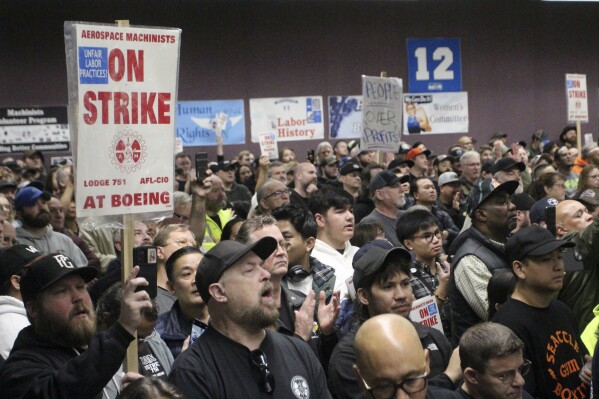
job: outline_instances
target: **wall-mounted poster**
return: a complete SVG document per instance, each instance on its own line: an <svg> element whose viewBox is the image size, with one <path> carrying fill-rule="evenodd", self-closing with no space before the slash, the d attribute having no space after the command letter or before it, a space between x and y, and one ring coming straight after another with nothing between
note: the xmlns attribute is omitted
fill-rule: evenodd
<svg viewBox="0 0 599 399"><path fill-rule="evenodd" d="M245 144L245 129L244 102L240 99L234 100L194 101L181 101L177 102L176 113L176 137L180 139L184 147L195 146L212 146L216 145L216 131L220 129L222 136L224 145L231 144Z"/></svg>
<svg viewBox="0 0 599 399"><path fill-rule="evenodd" d="M311 139L324 139L323 100L321 96L311 96L307 97L271 98L250 99L251 135L252 142L259 143L259 133L276 132L278 142L287 141L297 141Z"/></svg>
<svg viewBox="0 0 599 399"><path fill-rule="evenodd" d="M360 138L362 129L362 109L363 101L362 96L328 96L329 106L329 135L332 140Z"/></svg>
<svg viewBox="0 0 599 399"><path fill-rule="evenodd" d="M31 150L50 151L68 151L70 147L70 136L66 106L41 107L34 106L30 107L18 107L0 108L0 153L18 153Z"/></svg>
<svg viewBox="0 0 599 399"><path fill-rule="evenodd" d="M469 126L468 101L467 92L450 92L446 93L414 93L404 94L404 134L431 134L454 133L467 133Z"/></svg>

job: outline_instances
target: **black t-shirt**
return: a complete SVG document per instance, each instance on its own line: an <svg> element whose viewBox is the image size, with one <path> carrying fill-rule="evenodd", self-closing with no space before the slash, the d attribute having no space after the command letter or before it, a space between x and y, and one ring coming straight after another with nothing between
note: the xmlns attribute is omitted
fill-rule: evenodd
<svg viewBox="0 0 599 399"><path fill-rule="evenodd" d="M290 199L290 203L293 204L300 206L306 210L309 210L308 202L308 198L303 197L294 190L291 191Z"/></svg>
<svg viewBox="0 0 599 399"><path fill-rule="evenodd" d="M588 353L580 338L576 321L570 309L560 301L552 300L548 308L535 308L510 297L498 311L492 321L503 324L511 329L525 343L524 357L532 362L532 369L525 377L525 390L535 397L540 398L585 398L590 396L589 388L580 380L579 374L584 364L584 355Z"/></svg>
<svg viewBox="0 0 599 399"><path fill-rule="evenodd" d="M139 373L145 377L159 377L166 378L164 369L147 344L139 345L138 353Z"/></svg>
<svg viewBox="0 0 599 399"><path fill-rule="evenodd" d="M297 339L268 330L259 348L265 353L269 368L274 377L274 392L270 394L263 392L261 388L259 369L251 363L249 349L221 334L210 325L204 334L187 350L176 359L168 380L181 389L187 399L197 399L240 398L244 399L265 398L288 398L309 399L332 398L327 390L325 374L316 357L307 344Z"/></svg>

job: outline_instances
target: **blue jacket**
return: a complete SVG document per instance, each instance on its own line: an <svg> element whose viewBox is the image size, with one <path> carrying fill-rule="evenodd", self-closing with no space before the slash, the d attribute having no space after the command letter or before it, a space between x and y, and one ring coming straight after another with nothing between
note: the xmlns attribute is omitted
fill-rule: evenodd
<svg viewBox="0 0 599 399"><path fill-rule="evenodd" d="M173 358L176 358L181 352L184 340L191 334L192 320L186 318L181 311L177 299L169 311L159 316L155 329L159 334L162 339L167 345L171 351Z"/></svg>

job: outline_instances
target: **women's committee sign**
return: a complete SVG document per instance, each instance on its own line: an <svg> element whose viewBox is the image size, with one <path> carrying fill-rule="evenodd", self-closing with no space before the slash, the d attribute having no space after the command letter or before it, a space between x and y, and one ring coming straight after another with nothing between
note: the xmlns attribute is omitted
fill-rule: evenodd
<svg viewBox="0 0 599 399"><path fill-rule="evenodd" d="M124 28L107 25L85 24L65 22L65 30L69 91L69 117L73 134L77 171L77 212L79 216L93 216L164 211L172 209L174 129L180 41L180 30L133 27Z"/></svg>

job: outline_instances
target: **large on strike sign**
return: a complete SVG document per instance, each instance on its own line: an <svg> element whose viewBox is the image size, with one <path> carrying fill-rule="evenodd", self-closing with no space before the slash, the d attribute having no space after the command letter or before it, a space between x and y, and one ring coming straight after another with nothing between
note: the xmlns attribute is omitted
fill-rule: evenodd
<svg viewBox="0 0 599 399"><path fill-rule="evenodd" d="M174 131L181 30L134 27L121 28L110 25L86 24L65 22L65 30L69 91L69 116L77 170L76 192L78 216L94 216L167 211L172 209Z"/></svg>

